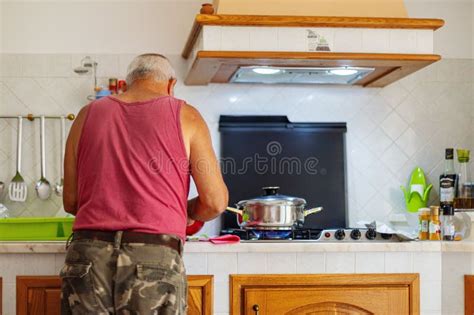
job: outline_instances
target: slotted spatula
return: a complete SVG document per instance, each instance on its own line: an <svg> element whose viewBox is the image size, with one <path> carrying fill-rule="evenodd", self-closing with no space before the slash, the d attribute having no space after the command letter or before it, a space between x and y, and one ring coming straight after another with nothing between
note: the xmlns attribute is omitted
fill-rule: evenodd
<svg viewBox="0 0 474 315"><path fill-rule="evenodd" d="M17 167L15 176L13 177L9 186L9 197L11 201L22 202L26 201L27 195L27 187L26 183L20 173L21 171L21 166L22 144L22 119L23 119L20 115L18 118L18 124L17 147Z"/></svg>

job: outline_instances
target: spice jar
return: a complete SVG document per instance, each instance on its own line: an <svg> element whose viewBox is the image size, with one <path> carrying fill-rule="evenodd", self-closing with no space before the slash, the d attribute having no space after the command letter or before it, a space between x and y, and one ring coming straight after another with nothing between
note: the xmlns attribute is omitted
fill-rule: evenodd
<svg viewBox="0 0 474 315"><path fill-rule="evenodd" d="M419 239L422 240L428 240L429 238L429 227L430 213L430 209L428 208L421 208L418 210L419 222Z"/></svg>
<svg viewBox="0 0 474 315"><path fill-rule="evenodd" d="M439 215L440 211L440 207L438 206L431 206L430 208L430 212L429 233L429 240L441 240L441 225Z"/></svg>
<svg viewBox="0 0 474 315"><path fill-rule="evenodd" d="M453 241L455 240L455 236L454 215L454 207L450 205L447 205L443 207L443 240L448 241Z"/></svg>

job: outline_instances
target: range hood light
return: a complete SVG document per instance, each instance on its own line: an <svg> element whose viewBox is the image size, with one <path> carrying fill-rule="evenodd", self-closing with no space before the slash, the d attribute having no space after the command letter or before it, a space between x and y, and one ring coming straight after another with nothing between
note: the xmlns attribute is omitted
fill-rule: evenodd
<svg viewBox="0 0 474 315"><path fill-rule="evenodd" d="M258 68L254 68L252 69L254 73L265 75L270 75L279 73L282 70L273 68L265 67L260 67Z"/></svg>
<svg viewBox="0 0 474 315"><path fill-rule="evenodd" d="M346 76L353 75L357 73L358 71L354 69L351 69L345 68L343 69L334 69L330 70L330 73L335 75Z"/></svg>
<svg viewBox="0 0 474 315"><path fill-rule="evenodd" d="M348 67L344 66L334 67L292 67L284 66L280 67L276 66L262 66L240 66L229 81L233 83L259 83L299 84L343 84L350 85L362 79L375 70L374 68L362 67Z"/></svg>

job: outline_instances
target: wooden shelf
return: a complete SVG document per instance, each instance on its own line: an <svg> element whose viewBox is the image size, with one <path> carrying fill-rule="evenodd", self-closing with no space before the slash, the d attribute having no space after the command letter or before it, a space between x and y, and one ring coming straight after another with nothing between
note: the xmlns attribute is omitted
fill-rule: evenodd
<svg viewBox="0 0 474 315"><path fill-rule="evenodd" d="M209 83L227 83L240 66L274 66L297 67L335 67L340 66L369 67L376 68L373 72L356 84L366 87L383 87L441 59L440 55L398 54L377 54L355 53L309 52L257 52L207 51L199 51L185 81L186 85L205 85Z"/></svg>
<svg viewBox="0 0 474 315"><path fill-rule="evenodd" d="M444 25L444 20L440 19L422 19L400 18L341 17L309 16L275 16L253 15L226 15L204 14L198 14L196 17L184 48L181 55L186 59L188 58L204 25L225 26L256 26L279 27L334 27L347 28L402 29L419 29L436 30Z"/></svg>
<svg viewBox="0 0 474 315"><path fill-rule="evenodd" d="M440 19L423 19L401 18L356 17L342 17L320 16L286 16L264 15L229 15L207 14L198 14L195 19L195 23L202 25L229 26L256 26L279 27L333 27L356 28L380 28L413 29L425 29L436 30L444 25L444 20Z"/></svg>

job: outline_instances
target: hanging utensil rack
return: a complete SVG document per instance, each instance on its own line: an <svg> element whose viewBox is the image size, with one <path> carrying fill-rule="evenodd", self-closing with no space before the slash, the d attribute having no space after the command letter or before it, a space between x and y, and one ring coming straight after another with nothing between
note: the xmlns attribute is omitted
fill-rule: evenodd
<svg viewBox="0 0 474 315"><path fill-rule="evenodd" d="M29 114L25 115L20 115L15 116L11 115L5 116L0 116L0 119L17 119L21 116L21 117L30 121L35 121L33 120L38 119L42 116L38 115ZM63 117L71 121L75 119L75 115L71 113L64 116L59 116L61 115L55 116L44 116L46 120L47 119L60 119Z"/></svg>

